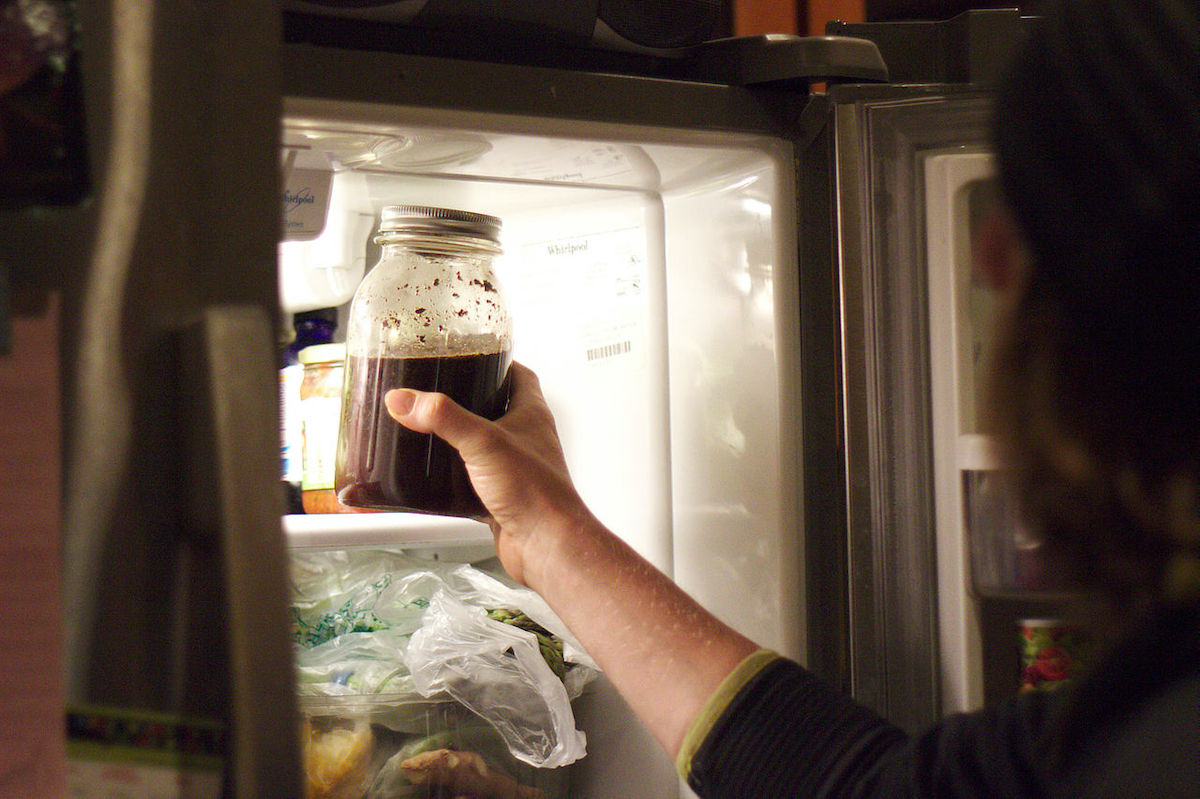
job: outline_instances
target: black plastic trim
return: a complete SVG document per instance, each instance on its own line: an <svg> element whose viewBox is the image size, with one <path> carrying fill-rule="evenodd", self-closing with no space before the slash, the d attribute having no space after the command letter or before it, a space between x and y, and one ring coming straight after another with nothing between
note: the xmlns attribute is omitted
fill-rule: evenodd
<svg viewBox="0 0 1200 799"><path fill-rule="evenodd" d="M897 83L966 83L983 86L993 84L1002 72L1017 45L1024 40L1041 18L1022 15L1018 8L965 11L947 20L868 23L849 23L834 21L827 24L825 33L835 36L861 37L877 44L888 69L891 81Z"/></svg>

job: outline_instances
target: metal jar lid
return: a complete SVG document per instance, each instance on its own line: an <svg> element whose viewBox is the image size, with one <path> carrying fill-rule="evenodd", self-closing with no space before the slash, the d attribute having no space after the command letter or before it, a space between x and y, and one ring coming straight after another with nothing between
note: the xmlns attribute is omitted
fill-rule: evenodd
<svg viewBox="0 0 1200 799"><path fill-rule="evenodd" d="M395 205L382 208L379 234L401 233L456 234L498 242L501 220L494 216L462 210L414 205Z"/></svg>

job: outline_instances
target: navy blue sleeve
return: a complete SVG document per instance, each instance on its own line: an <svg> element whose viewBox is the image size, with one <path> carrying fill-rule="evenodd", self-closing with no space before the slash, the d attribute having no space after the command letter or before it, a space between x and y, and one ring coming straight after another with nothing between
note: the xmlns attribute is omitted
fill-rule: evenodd
<svg viewBox="0 0 1200 799"><path fill-rule="evenodd" d="M729 799L736 797L867 797L1042 796L1043 775L1041 769L1045 719L1043 694L1026 695L988 711L950 717L919 736L911 737L872 711L835 692L795 662L780 659L763 669L731 702L692 758L687 782L703 799Z"/></svg>

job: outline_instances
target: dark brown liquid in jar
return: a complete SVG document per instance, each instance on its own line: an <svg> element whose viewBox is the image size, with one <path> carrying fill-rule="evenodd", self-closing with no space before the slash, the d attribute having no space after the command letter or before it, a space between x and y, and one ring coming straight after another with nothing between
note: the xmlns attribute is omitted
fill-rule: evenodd
<svg viewBox="0 0 1200 799"><path fill-rule="evenodd" d="M340 503L355 507L437 514L471 518L485 517L486 511L472 486L458 451L436 436L409 430L392 419L382 399L388 390L403 387L444 394L478 415L495 421L506 411L509 397L508 367L512 357L510 351L442 357L352 357L347 360L343 428L338 461L340 468L335 481Z"/></svg>

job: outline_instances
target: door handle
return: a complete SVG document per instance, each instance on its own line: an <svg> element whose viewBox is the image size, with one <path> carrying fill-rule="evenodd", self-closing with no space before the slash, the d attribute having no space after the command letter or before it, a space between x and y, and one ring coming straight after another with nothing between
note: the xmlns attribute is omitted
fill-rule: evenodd
<svg viewBox="0 0 1200 799"><path fill-rule="evenodd" d="M183 406L180 418L186 442L189 525L199 535L211 538L220 551L228 669L230 773L227 785L237 797L291 797L302 796L297 706L292 650L286 546L282 530L283 495L280 488L280 451L275 342L271 320L261 306L219 305L206 308L197 321L184 330L182 344Z"/></svg>

